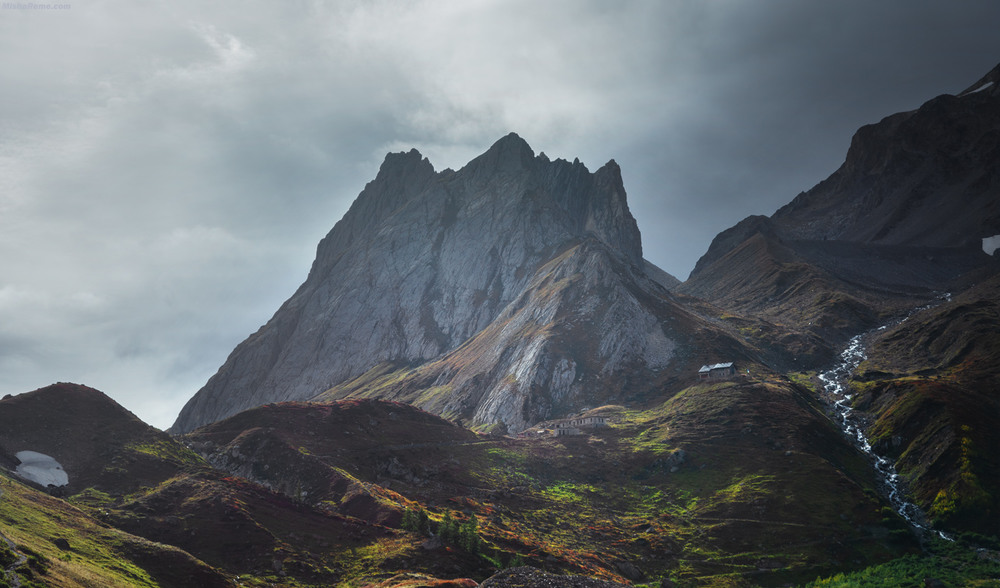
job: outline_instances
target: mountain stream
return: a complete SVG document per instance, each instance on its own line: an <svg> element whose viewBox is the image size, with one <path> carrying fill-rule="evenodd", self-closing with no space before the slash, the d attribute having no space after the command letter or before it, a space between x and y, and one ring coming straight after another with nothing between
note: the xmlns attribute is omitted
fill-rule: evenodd
<svg viewBox="0 0 1000 588"><path fill-rule="evenodd" d="M954 539L943 532L930 529L923 511L915 504L907 499L902 481L893 464L890 460L875 453L865 434L863 422L859 417L853 414L854 410L850 405L853 396L848 393L847 382L849 377L866 357L865 341L870 335L906 321L914 313L936 306L939 302L915 308L904 318L882 326L872 331L854 336L841 354L837 363L830 369L819 374L818 378L823 384L823 390L827 398L832 404L834 419L844 433L872 462L877 476L892 507L911 525L920 531L934 532L943 539L951 541ZM945 294L939 297L940 302L950 300L950 294Z"/></svg>

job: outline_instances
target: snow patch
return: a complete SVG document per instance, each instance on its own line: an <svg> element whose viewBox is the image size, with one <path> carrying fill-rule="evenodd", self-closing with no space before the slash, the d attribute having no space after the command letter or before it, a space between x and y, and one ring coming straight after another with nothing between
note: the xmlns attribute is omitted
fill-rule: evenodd
<svg viewBox="0 0 1000 588"><path fill-rule="evenodd" d="M1000 246L1000 235L996 235L991 237L985 238L982 240L982 244L984 252L991 256Z"/></svg>
<svg viewBox="0 0 1000 588"><path fill-rule="evenodd" d="M984 84L978 88L967 93L971 94L980 92L985 90L993 86L994 82L990 81Z"/></svg>
<svg viewBox="0 0 1000 588"><path fill-rule="evenodd" d="M68 476L59 462L50 456L32 451L22 451L15 454L20 463L16 469L16 474L24 478L44 486L64 486L68 484Z"/></svg>

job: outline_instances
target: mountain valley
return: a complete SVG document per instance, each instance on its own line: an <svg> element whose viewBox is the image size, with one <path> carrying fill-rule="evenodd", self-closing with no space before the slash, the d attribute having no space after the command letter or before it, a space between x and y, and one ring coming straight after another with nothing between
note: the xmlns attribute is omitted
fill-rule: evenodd
<svg viewBox="0 0 1000 588"><path fill-rule="evenodd" d="M764 586L807 585L996 585L1000 580L1000 259L981 247L1000 227L1000 66L963 93L943 96L859 130L840 170L772 215L750 217L720 234L683 283L645 260L637 224L628 207L620 167L612 160L592 173L581 161L550 160L512 132L459 170L436 170L417 150L390 154L348 211L321 242L307 279L266 324L240 344L164 433L147 425L98 390L64 382L0 400L0 586L513 586L526 576L533 585ZM897 512L868 456L839 427L819 374L833 366L849 341L860 334L866 355L843 381L847 402L875 453L891 461L927 529L912 526ZM69 481L59 486L25 465L26 451L50 457Z"/></svg>

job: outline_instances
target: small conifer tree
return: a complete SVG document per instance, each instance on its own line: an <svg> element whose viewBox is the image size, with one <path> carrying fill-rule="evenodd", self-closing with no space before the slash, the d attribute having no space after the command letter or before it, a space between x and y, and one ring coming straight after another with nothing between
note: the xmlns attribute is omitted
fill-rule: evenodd
<svg viewBox="0 0 1000 588"><path fill-rule="evenodd" d="M471 515L468 521L462 524L458 531L458 545L471 553L478 553L481 548L481 540L478 533L478 523L475 515Z"/></svg>
<svg viewBox="0 0 1000 588"><path fill-rule="evenodd" d="M401 527L404 530L414 532L418 530L419 523L419 519L416 511L408 508L404 510L402 518Z"/></svg>
<svg viewBox="0 0 1000 588"><path fill-rule="evenodd" d="M426 510L421 507L418 511L417 516L417 531L429 535L431 530L429 516Z"/></svg>
<svg viewBox="0 0 1000 588"><path fill-rule="evenodd" d="M438 526L438 535L442 541L453 544L456 542L457 534L457 523L453 517L450 510L446 510L444 516Z"/></svg>
<svg viewBox="0 0 1000 588"><path fill-rule="evenodd" d="M430 521L428 513L422 507L415 509L408 508L404 510L401 524L401 528L408 531L424 534L430 534Z"/></svg>

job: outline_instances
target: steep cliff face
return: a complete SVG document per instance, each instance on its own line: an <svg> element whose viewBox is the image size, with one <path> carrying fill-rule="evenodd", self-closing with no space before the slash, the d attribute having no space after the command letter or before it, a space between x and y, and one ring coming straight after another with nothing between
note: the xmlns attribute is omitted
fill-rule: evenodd
<svg viewBox="0 0 1000 588"><path fill-rule="evenodd" d="M638 401L662 388L665 382L686 375L691 378L698 368L690 362L705 361L705 357L691 358L689 350L726 347L734 358L746 357L747 351L722 334L720 345L693 344L697 332L714 333L714 328L678 305L664 288L633 265L626 263L604 243L589 237L566 247L536 271L523 291L487 326L452 352L414 369L399 369L393 378L366 378L364 384L345 383L319 397L324 400L356 396L398 399L471 425L501 424L509 431L519 431L537 422L605 404Z"/></svg>
<svg viewBox="0 0 1000 588"><path fill-rule="evenodd" d="M542 154L536 156L522 138L510 133L460 170L438 172L416 151L388 155L375 180L369 183L343 218L321 242L308 279L263 328L238 346L220 369L183 409L171 431L180 433L267 402L306 399L386 361L423 362L450 352L491 323L525 288L540 267L582 237L603 244L611 256L628 267L643 268L639 231L627 205L619 167L613 160L592 174L580 161L550 160Z"/></svg>

